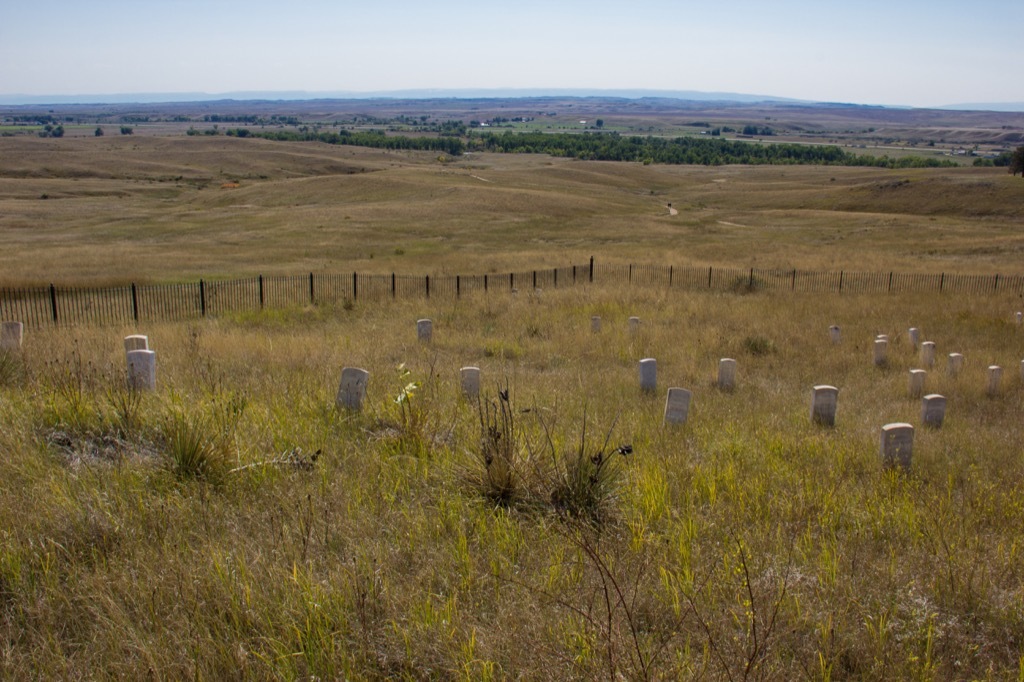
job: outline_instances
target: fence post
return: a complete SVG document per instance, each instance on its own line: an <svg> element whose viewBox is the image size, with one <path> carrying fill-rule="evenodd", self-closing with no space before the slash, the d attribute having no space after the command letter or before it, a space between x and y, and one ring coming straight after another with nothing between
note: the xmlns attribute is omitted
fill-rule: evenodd
<svg viewBox="0 0 1024 682"><path fill-rule="evenodd" d="M594 258L595 257L591 256L589 266L589 282L593 284L594 278Z"/></svg>
<svg viewBox="0 0 1024 682"><path fill-rule="evenodd" d="M576 282L576 267L577 266L573 265L573 283L575 286Z"/></svg>
<svg viewBox="0 0 1024 682"><path fill-rule="evenodd" d="M353 279L352 283L353 287L353 301L357 300L358 289L358 285L357 272L353 271Z"/></svg>
<svg viewBox="0 0 1024 682"><path fill-rule="evenodd" d="M891 292L892 290L893 277L893 273L891 272L890 271L888 287L888 291Z"/></svg>
<svg viewBox="0 0 1024 682"><path fill-rule="evenodd" d="M510 273L509 278L509 283L510 289L514 289L515 288L514 283L514 273Z"/></svg>
<svg viewBox="0 0 1024 682"><path fill-rule="evenodd" d="M993 292L997 292L998 288L999 280L999 274L996 274L995 276Z"/></svg>
<svg viewBox="0 0 1024 682"><path fill-rule="evenodd" d="M791 291L795 290L795 284L797 271L798 270L794 269L792 275Z"/></svg>
<svg viewBox="0 0 1024 682"><path fill-rule="evenodd" d="M844 272L842 271L840 272L839 287L839 291L841 294L843 286Z"/></svg>
<svg viewBox="0 0 1024 682"><path fill-rule="evenodd" d="M314 278L313 273L309 273L309 285L310 303L313 304L315 303L314 292Z"/></svg>
<svg viewBox="0 0 1024 682"><path fill-rule="evenodd" d="M537 273L535 269L532 274L533 274L533 289L535 290L537 287Z"/></svg>
<svg viewBox="0 0 1024 682"><path fill-rule="evenodd" d="M556 267L554 268L553 269L553 285L556 289L558 285L558 268Z"/></svg>
<svg viewBox="0 0 1024 682"><path fill-rule="evenodd" d="M944 273L945 272L941 273L940 282L940 293L943 291L944 287Z"/></svg>
<svg viewBox="0 0 1024 682"><path fill-rule="evenodd" d="M628 277L628 283L630 284L632 283L633 263L629 264Z"/></svg>
<svg viewBox="0 0 1024 682"><path fill-rule="evenodd" d="M264 309L265 302L264 285L264 279L262 273L258 277L258 284L259 300L260 310Z"/></svg>
<svg viewBox="0 0 1024 682"><path fill-rule="evenodd" d="M430 294L430 279L429 275L425 275L425 290L426 298L428 298L429 300Z"/></svg>
<svg viewBox="0 0 1024 682"><path fill-rule="evenodd" d="M391 294L393 299L396 298L396 275L393 271L391 279Z"/></svg>
<svg viewBox="0 0 1024 682"><path fill-rule="evenodd" d="M712 286L712 266L709 266L708 279L708 288L710 289Z"/></svg>
<svg viewBox="0 0 1024 682"><path fill-rule="evenodd" d="M134 281L131 285L132 305L133 314L133 318L136 323L139 321L138 303L136 283L135 285Z"/></svg>
<svg viewBox="0 0 1024 682"><path fill-rule="evenodd" d="M484 276L484 289L486 293L488 290L488 276L486 273Z"/></svg>
<svg viewBox="0 0 1024 682"><path fill-rule="evenodd" d="M673 281L673 267L674 266L670 265L669 276L669 287L671 288Z"/></svg>
<svg viewBox="0 0 1024 682"><path fill-rule="evenodd" d="M199 283L200 297L200 308L201 316L206 317L206 307L205 286L205 282L201 279Z"/></svg>
<svg viewBox="0 0 1024 682"><path fill-rule="evenodd" d="M460 298L461 292L460 274L459 276L457 273L456 278L456 292L457 298Z"/></svg>
<svg viewBox="0 0 1024 682"><path fill-rule="evenodd" d="M752 267L750 270L748 289L753 290L754 278L754 270Z"/></svg>
<svg viewBox="0 0 1024 682"><path fill-rule="evenodd" d="M54 324L58 324L58 316L57 299L55 286L51 282L50 289L50 299L51 303L52 317Z"/></svg>

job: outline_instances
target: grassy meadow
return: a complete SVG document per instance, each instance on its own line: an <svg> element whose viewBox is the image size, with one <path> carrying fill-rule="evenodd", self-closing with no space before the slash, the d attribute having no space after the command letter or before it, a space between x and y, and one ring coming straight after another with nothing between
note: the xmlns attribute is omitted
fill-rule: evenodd
<svg viewBox="0 0 1024 682"><path fill-rule="evenodd" d="M726 293L598 284L567 288L271 310L135 328L90 327L27 329L23 348L0 355L0 677L12 679L810 679L1024 679L1024 448L1021 444L1023 329L1013 317L1024 305L1018 295ZM999 169L886 170L830 167L673 167L574 161L529 155L435 155L247 139L108 135L100 138L0 138L0 286L177 281L266 274L338 273L477 274L598 262L939 273L1020 274L1024 183ZM908 396L908 374L920 362L905 333L912 326L938 346L924 389L948 397L947 418L940 431L921 425L921 401ZM128 391L122 337L146 333L158 359L156 392ZM895 421L915 425L913 464L908 473L882 469L879 429ZM366 408L355 414L334 407L341 370L348 365L371 372ZM837 423L833 429L810 423L810 391L818 383L840 388ZM689 387L695 400L685 426L663 426L665 390ZM479 365L484 389L479 403L461 395L458 369ZM738 360L737 388L722 392L713 383L722 357ZM658 392L639 391L638 361L658 359ZM892 338L886 367L872 365L872 340L883 332ZM986 367L1006 368L999 394L986 396ZM414 323L425 316L434 320L433 343L418 343ZM967 357L957 378L944 371L951 351ZM842 344L828 342L832 324L842 327ZM643 320L635 337L626 328L632 314Z"/></svg>
<svg viewBox="0 0 1024 682"><path fill-rule="evenodd" d="M106 136L99 138L42 139L27 137L0 138L0 285L117 283L317 272L479 274L584 263L591 255L604 262L876 271L1018 273L1024 240L1018 229L1024 212L1022 182L999 168L892 170L811 166L699 167L577 161L533 155L469 155L455 159L428 154L236 138Z"/></svg>
<svg viewBox="0 0 1024 682"><path fill-rule="evenodd" d="M1022 339L1013 297L702 294L583 286L534 294L491 293L452 301L401 301L381 306L295 309L136 329L85 328L28 333L23 350L0 365L0 477L7 483L0 501L0 592L3 598L1 669L8 678L375 679L1018 679L1024 672L1024 604L1020 531L1024 518L1024 463L1020 439ZM908 370L919 365L905 332L912 325L938 345L939 364L927 376L926 391L947 395L950 409L941 431L922 427L919 400L907 397ZM158 391L145 395L125 390L122 335L146 332L158 358ZM881 425L902 420L916 426L912 471L884 472L877 449ZM344 365L372 372L363 413L336 411L335 391ZM840 387L837 426L828 429L809 422L810 388L820 382ZM686 426L663 427L664 390L671 385L691 388L695 400ZM461 397L458 368L482 367L482 404ZM738 387L726 393L713 386L719 357L738 359ZM658 359L658 393L639 392L637 362L646 356ZM892 336L888 367L873 366L870 347L878 332ZM1007 368L999 396L985 396L985 368L995 362ZM957 350L967 357L959 378L945 375L945 355ZM433 343L416 341L415 320L434 319ZM842 344L828 343L830 324L842 326ZM643 319L638 336L626 331L630 314ZM602 331L591 333L590 316L601 315Z"/></svg>

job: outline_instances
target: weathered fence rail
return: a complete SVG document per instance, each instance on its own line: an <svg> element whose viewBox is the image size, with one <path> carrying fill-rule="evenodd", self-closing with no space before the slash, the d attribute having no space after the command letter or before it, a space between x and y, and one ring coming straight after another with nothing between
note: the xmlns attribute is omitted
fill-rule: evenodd
<svg viewBox="0 0 1024 682"><path fill-rule="evenodd" d="M450 298L479 293L564 287L592 283L666 287L682 290L822 292L827 293L893 293L926 292L986 295L1001 293L1024 294L1024 275L923 274L752 269L638 264L595 264L593 257L588 264L525 271L479 275L317 274L290 276L261 276L238 279L96 288L70 287L0 288L0 320L18 320L30 327L85 324L128 325L139 322L187 320L228 313L304 305L337 305L349 301L379 301L415 298Z"/></svg>

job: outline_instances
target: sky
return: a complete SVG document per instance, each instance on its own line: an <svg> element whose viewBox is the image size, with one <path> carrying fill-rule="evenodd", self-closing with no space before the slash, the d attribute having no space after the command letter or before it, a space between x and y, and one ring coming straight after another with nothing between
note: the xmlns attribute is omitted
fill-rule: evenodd
<svg viewBox="0 0 1024 682"><path fill-rule="evenodd" d="M44 4L5 0L0 17L0 97L153 93L230 93L247 91L372 92L412 89L502 89L506 88L691 90L766 95L806 100L927 107L961 103L1024 102L1024 43L1019 36L1024 20L1023 0L933 0L781 1L730 0L726 3L656 0L507 0L390 0L386 2L247 0L50 0Z"/></svg>

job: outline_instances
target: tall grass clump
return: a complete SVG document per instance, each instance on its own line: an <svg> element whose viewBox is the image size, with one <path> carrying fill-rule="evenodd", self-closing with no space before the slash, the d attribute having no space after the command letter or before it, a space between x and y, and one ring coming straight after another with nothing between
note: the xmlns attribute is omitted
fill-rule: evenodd
<svg viewBox="0 0 1024 682"><path fill-rule="evenodd" d="M224 446L211 419L206 415L198 411L190 411L178 408L172 411L167 418L163 430L163 438L170 467L175 476L182 480L196 480L216 484L224 483L228 467L228 461Z"/></svg>

